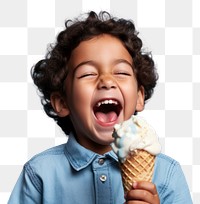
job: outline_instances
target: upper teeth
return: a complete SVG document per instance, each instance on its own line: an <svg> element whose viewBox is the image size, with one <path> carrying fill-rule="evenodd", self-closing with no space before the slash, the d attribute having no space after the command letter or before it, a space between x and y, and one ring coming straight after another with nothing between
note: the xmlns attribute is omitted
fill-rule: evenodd
<svg viewBox="0 0 200 204"><path fill-rule="evenodd" d="M111 100L105 100L97 103L97 107L101 106L103 104L113 104L117 105L119 103L117 101Z"/></svg>

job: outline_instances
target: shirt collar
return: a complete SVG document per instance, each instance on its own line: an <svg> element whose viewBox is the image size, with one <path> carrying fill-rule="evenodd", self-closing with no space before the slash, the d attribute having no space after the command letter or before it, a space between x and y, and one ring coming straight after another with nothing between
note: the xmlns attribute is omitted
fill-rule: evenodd
<svg viewBox="0 0 200 204"><path fill-rule="evenodd" d="M74 133L70 133L68 141L65 148L65 154L72 167L77 171L78 171L85 168L92 163L93 160L98 157L102 157L102 156L89 150L80 145L76 140L73 134ZM103 157L109 157L113 159L118 162L118 159L116 155L113 151L109 151L111 152L106 153Z"/></svg>

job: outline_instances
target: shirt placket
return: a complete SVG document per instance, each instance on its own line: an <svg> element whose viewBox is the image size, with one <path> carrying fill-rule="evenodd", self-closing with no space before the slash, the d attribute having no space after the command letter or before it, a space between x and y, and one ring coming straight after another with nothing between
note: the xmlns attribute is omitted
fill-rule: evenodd
<svg viewBox="0 0 200 204"><path fill-rule="evenodd" d="M108 160L107 162L105 158L99 158L95 159L92 165L94 174L95 192L96 193L95 198L96 196L96 204L109 204L113 203L112 201L112 197L111 180L109 174L109 169Z"/></svg>

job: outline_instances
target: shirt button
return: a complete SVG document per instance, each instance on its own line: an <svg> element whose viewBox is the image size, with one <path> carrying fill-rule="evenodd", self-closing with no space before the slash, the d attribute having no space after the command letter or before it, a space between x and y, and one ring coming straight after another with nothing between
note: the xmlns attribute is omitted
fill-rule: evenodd
<svg viewBox="0 0 200 204"><path fill-rule="evenodd" d="M104 159L102 158L101 157L98 161L99 165L103 165L104 163Z"/></svg>
<svg viewBox="0 0 200 204"><path fill-rule="evenodd" d="M106 175L101 175L100 178L101 181L104 182L108 179L107 178Z"/></svg>

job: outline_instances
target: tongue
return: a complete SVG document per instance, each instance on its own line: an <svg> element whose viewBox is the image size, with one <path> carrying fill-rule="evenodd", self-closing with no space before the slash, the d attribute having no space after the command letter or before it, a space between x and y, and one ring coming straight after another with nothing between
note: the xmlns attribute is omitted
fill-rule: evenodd
<svg viewBox="0 0 200 204"><path fill-rule="evenodd" d="M115 121L117 118L117 114L113 111L111 112L106 113L100 112L96 112L96 114L95 114L97 119L102 122L105 123L107 123Z"/></svg>

